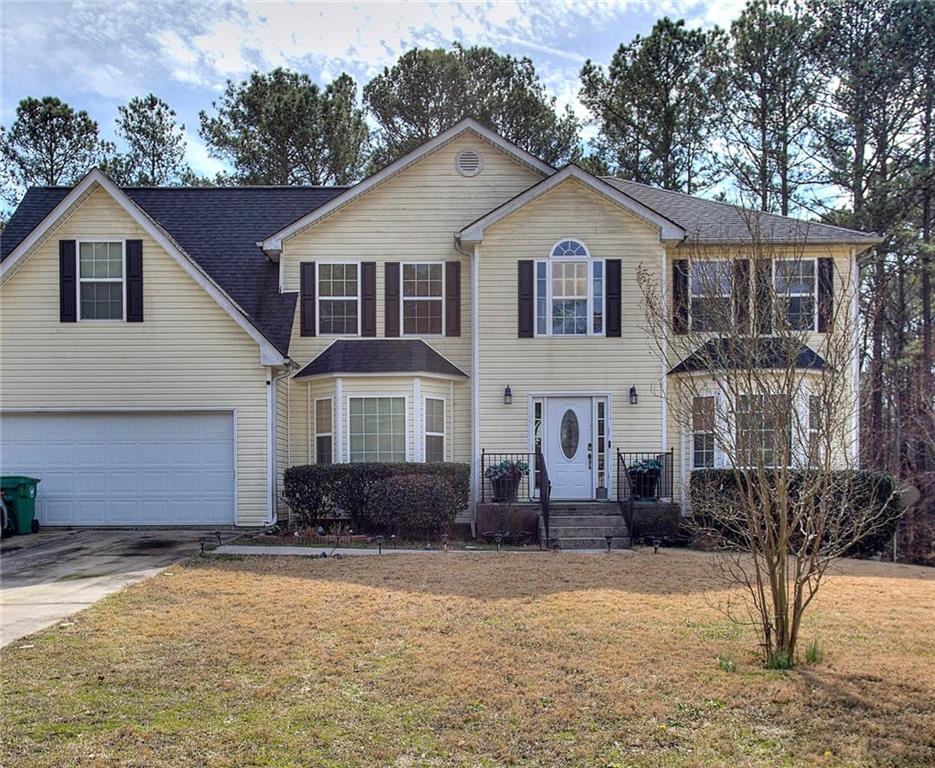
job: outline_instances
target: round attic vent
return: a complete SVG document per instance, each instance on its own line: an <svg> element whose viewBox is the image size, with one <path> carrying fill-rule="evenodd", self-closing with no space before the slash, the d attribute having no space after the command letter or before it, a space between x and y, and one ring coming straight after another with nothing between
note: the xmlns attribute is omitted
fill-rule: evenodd
<svg viewBox="0 0 935 768"><path fill-rule="evenodd" d="M470 177L477 175L483 169L483 161L481 156L475 149L463 149L456 157L455 163L457 171L463 176Z"/></svg>

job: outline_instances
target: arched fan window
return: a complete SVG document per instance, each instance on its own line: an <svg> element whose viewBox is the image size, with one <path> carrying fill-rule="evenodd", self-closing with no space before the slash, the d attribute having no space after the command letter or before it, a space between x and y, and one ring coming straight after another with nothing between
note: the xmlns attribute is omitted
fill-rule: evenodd
<svg viewBox="0 0 935 768"><path fill-rule="evenodd" d="M551 253L551 258L586 258L590 255L587 248L582 242L575 240L567 239L560 241L553 246Z"/></svg>

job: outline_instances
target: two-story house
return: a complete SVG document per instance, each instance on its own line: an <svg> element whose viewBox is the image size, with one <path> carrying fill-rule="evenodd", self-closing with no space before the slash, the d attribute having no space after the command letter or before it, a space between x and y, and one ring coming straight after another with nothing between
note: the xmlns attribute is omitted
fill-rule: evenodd
<svg viewBox="0 0 935 768"><path fill-rule="evenodd" d="M283 511L279 490L285 467L312 462L445 460L471 463L475 503L486 496L483 467L508 455L543 452L556 500L615 500L617 453L663 457L672 480L660 493L676 501L694 460L687 436L669 417L666 392L678 370L668 369L644 321L636 270L649 270L692 306L688 241L711 247L744 243L743 219L732 206L543 163L472 120L465 120L361 182L348 188L120 188L97 170L72 188L31 188L2 233L0 300L0 472L40 476L39 519L47 525L266 525ZM863 233L811 223L816 263L804 289L819 303L819 259L832 259L834 301L853 300L858 255L879 240ZM801 222L772 215L769 219L775 245L800 240ZM524 493L535 496L534 471Z"/></svg>

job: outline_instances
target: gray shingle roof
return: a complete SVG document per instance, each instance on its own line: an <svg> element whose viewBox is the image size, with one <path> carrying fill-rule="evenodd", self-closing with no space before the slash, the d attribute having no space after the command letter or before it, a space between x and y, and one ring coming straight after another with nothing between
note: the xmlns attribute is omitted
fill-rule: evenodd
<svg viewBox="0 0 935 768"><path fill-rule="evenodd" d="M433 373L448 376L468 377L467 375L423 341L418 339L355 339L336 341L310 362L296 374L295 378L325 374L370 373Z"/></svg>
<svg viewBox="0 0 935 768"><path fill-rule="evenodd" d="M688 240L700 243L736 243L749 241L754 232L761 241L825 244L833 243L871 245L881 241L877 235L820 223L743 209L728 203L706 199L611 177L601 178L622 192L678 224L689 233Z"/></svg>
<svg viewBox="0 0 935 768"><path fill-rule="evenodd" d="M825 365L823 358L807 346L794 341L776 338L751 339L738 346L733 340L724 338L714 338L709 340L670 370L669 374L703 371L713 368L729 369L744 368L750 365L756 368L767 369L786 368L790 360L794 358L796 368L803 369L821 370Z"/></svg>
<svg viewBox="0 0 935 768"><path fill-rule="evenodd" d="M176 242L244 311L259 330L285 355L288 351L296 297L294 293L280 294L278 287L278 266L270 261L255 243L343 192L344 187L274 187L124 188L128 196ZM41 187L29 189L0 236L0 261L6 258L16 247L69 192L71 188Z"/></svg>

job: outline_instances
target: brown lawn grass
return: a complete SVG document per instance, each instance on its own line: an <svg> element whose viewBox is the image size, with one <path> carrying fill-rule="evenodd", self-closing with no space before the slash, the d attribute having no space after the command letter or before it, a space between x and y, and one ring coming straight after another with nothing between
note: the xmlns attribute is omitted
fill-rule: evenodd
<svg viewBox="0 0 935 768"><path fill-rule="evenodd" d="M73 621L3 650L0 765L7 766L657 766L935 766L935 571L868 562L842 562L822 590L805 629L805 640L818 637L825 654L821 664L785 673L760 669L752 633L727 621L713 606L723 595L708 580L708 554L673 551L607 555L539 554L443 554L315 560L296 558L191 561L99 603ZM720 669L718 657L734 660L735 672Z"/></svg>

